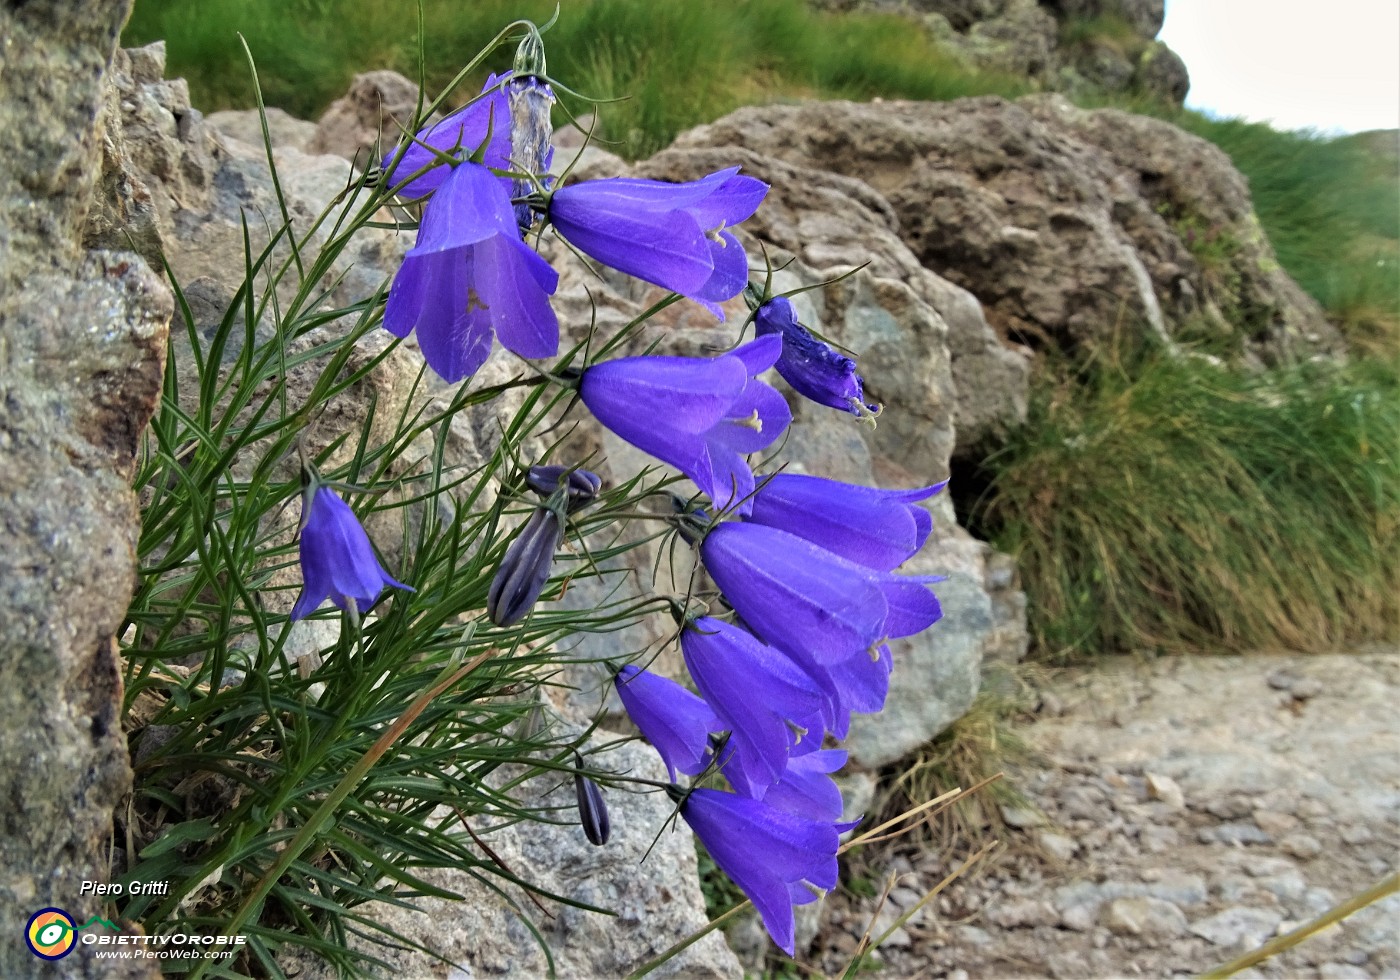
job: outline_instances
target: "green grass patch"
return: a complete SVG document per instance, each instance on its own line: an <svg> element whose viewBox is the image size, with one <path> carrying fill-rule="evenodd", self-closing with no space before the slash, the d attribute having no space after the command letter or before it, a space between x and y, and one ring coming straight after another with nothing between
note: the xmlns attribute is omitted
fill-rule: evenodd
<svg viewBox="0 0 1400 980"><path fill-rule="evenodd" d="M866 99L875 96L937 100L977 94L1020 95L1028 86L1012 78L967 69L906 20L893 15L827 14L811 10L800 0L734 0L725 4L653 3L646 0L588 0L568 5L546 38L550 72L591 97L624 99L603 107L601 135L632 159L666 146L680 131L714 119L742 105L807 96ZM126 46L167 39L170 75L188 78L194 103L204 111L251 106L249 77L236 34L242 32L258 62L265 100L303 118L315 118L347 89L355 73L389 67L416 79L419 72L418 26L413 4L378 4L339 0L140 0L122 38ZM480 0L469 5L449 0L424 0L423 72L430 92L441 90L462 66L462 52L481 48L504 23L519 16L545 22L555 9L552 0ZM508 68L509 50L499 52L491 68Z"/></svg>
<svg viewBox="0 0 1400 980"><path fill-rule="evenodd" d="M1394 367L1372 360L1346 366L1310 365L1254 375L1227 371L1206 359L1157 353L1122 360L1103 355L1070 371L1045 371L1034 395L1030 421L990 463L992 484L973 514L974 522L1017 557L1028 594L1033 638L1043 657L1058 661L1076 654L1135 649L1331 649L1367 639L1395 637L1400 591L1400 381Z"/></svg>

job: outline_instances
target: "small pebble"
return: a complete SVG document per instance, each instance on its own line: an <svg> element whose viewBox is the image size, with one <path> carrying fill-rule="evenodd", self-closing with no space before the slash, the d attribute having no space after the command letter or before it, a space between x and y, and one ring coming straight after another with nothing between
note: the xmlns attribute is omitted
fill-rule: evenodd
<svg viewBox="0 0 1400 980"><path fill-rule="evenodd" d="M1287 853L1299 859L1310 860L1322 852L1322 846L1316 838L1308 834L1302 833L1294 833L1286 836L1280 842L1280 847Z"/></svg>

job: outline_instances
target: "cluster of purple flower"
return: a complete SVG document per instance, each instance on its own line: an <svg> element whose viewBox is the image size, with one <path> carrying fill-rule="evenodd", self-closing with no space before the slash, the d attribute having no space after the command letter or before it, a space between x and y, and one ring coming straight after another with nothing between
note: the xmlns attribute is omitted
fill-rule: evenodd
<svg viewBox="0 0 1400 980"><path fill-rule="evenodd" d="M701 616L683 624L679 643L699 696L673 680L627 665L614 680L629 715L663 758L672 779L719 771L730 789L673 787L680 812L724 871L752 898L776 944L794 953L794 907L835 886L843 805L832 777L846 753L823 745L847 736L852 712L878 712L885 702L892 662L889 640L924 631L942 615L928 578L894 573L931 534L931 515L919 505L942 485L890 492L797 474L755 476L746 457L771 446L792 420L786 398L759 378L773 368L806 398L858 416L875 414L853 362L803 329L788 298L753 294L757 339L713 358L635 356L588 365L578 379L580 399L604 427L688 476L712 502L692 540L733 615ZM416 242L391 285L383 325L400 338L414 331L427 364L450 383L469 376L487 359L494 339L522 358L555 356L560 328L549 301L559 277L524 238L540 216L572 246L607 265L690 298L714 311L748 286L748 258L729 228L754 214L769 188L733 168L685 184L618 178L552 188L546 175L549 90L536 76L519 72L488 80L481 96L384 160L385 178L401 196L426 199ZM302 550L306 587L292 618L306 615L326 597L361 608L373 603L384 586L403 586L385 574L347 505L322 486L310 494ZM544 588L568 511L600 490L595 475L557 468L531 472L531 485L554 501L537 509L502 562L489 599L489 618L503 628L524 619ZM596 785L580 777L578 793L595 844L607 839L607 820Z"/></svg>

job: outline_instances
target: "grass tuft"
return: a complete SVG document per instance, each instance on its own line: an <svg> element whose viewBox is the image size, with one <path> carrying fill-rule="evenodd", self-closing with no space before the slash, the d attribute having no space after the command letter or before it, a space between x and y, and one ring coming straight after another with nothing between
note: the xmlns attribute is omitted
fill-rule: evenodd
<svg viewBox="0 0 1400 980"><path fill-rule="evenodd" d="M1227 371L1210 359L1151 352L1128 358L1104 353L1072 370L1046 370L1033 399L1030 421L990 463L991 483L973 518L1018 560L1030 601L1032 636L1043 655L1057 661L1073 654L1134 649L1333 649L1358 641L1395 636L1400 592L1400 380L1393 366L1371 360L1345 365L1308 365L1252 375Z"/></svg>

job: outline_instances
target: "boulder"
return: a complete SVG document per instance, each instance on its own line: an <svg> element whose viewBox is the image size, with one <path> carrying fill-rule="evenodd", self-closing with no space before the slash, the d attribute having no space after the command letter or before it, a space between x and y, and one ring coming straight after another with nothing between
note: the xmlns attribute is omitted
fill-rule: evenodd
<svg viewBox="0 0 1400 980"><path fill-rule="evenodd" d="M861 180L888 202L898 233L920 263L976 296L1001 339L1035 348L1071 351L1135 330L1170 344L1178 337L1210 335L1222 346L1266 363L1341 352L1343 343L1312 300L1281 270L1250 206L1247 184L1220 149L1167 123L1114 110L1081 110L1057 96L1036 96L1013 102L990 96L943 103L821 103L745 108L679 137L677 147L728 146Z"/></svg>
<svg viewBox="0 0 1400 980"><path fill-rule="evenodd" d="M419 86L397 72L385 69L367 72L356 76L347 94L331 104L318 122L315 133L304 147L312 155L329 154L338 156L355 163L361 168L378 163L383 152L398 142L405 128L411 123L419 101Z"/></svg>
<svg viewBox="0 0 1400 980"><path fill-rule="evenodd" d="M82 893L83 882L108 882L113 843L113 811L131 788L131 773L121 721L123 686L115 639L134 589L139 518L131 485L140 435L158 403L171 303L169 291L137 253L116 249L121 223L129 219L139 241L146 194L121 158L119 123L104 87L129 2L39 0L0 8L5 54L0 64L0 117L11 136L0 162L0 414L0 586L6 597L0 617L0 793L7 802L0 856L0 928L13 939L0 945L0 976L34 976L40 963L21 941L31 915L50 906L64 910L76 926L103 911L99 899ZM154 961L97 961L87 945L62 960L64 977L153 977L160 973Z"/></svg>

